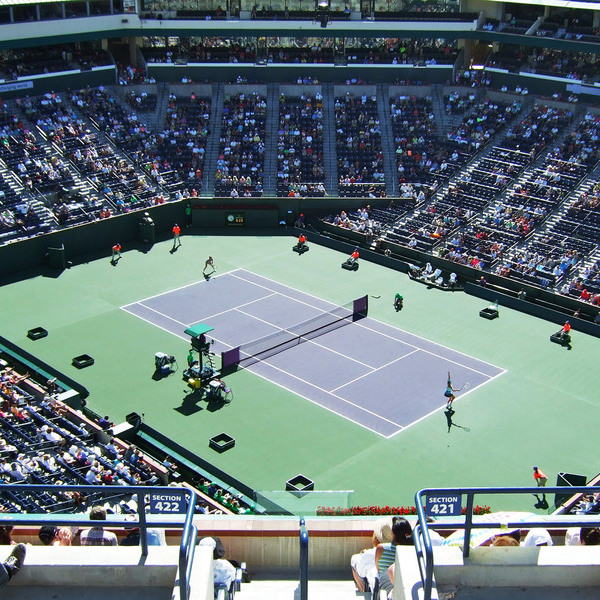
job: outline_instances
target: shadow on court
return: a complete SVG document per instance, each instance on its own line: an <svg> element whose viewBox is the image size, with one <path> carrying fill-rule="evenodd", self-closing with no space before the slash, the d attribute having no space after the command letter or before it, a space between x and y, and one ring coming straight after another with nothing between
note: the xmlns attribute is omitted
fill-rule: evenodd
<svg viewBox="0 0 600 600"><path fill-rule="evenodd" d="M204 399L204 394L203 390L195 390L185 395L183 399L182 404L178 407L173 409L178 412L184 416L190 416L205 409L197 404Z"/></svg>
<svg viewBox="0 0 600 600"><path fill-rule="evenodd" d="M222 399L209 397L202 388L199 390L194 390L186 394L180 406L173 409L184 416L190 416L198 412L205 410L211 413L217 412L218 411L229 404L228 402L224 402ZM201 406L199 402L206 402L206 406Z"/></svg>
<svg viewBox="0 0 600 600"><path fill-rule="evenodd" d="M457 428L461 429L466 432L470 432L470 428L465 426L459 425L453 421L453 417L456 411L451 408L445 410L445 414L447 422L448 428L448 434L453 426Z"/></svg>

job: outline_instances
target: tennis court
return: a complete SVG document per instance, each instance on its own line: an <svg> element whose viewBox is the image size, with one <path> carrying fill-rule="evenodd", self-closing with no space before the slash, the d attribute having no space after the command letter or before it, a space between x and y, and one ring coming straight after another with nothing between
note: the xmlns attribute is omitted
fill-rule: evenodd
<svg viewBox="0 0 600 600"><path fill-rule="evenodd" d="M368 317L359 320L343 319L345 327L323 327L323 334L294 344L283 351L259 360L246 369L318 405L384 437L391 437L443 407L447 372L451 372L455 388L465 387L457 394L457 403L465 395L504 373L504 369ZM201 322L213 327L214 351L219 353L267 336L276 336L284 330L297 331L295 326L341 308L314 296L243 269L230 272L126 305L122 309L183 339L190 339L183 333L186 328Z"/></svg>

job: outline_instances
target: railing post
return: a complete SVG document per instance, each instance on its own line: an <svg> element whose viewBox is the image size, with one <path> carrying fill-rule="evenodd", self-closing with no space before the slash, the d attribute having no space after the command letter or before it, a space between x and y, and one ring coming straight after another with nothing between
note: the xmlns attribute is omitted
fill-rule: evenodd
<svg viewBox="0 0 600 600"><path fill-rule="evenodd" d="M465 521L464 535L463 546L463 557L468 557L470 549L470 543L472 523L473 514L474 492L467 492L467 499Z"/></svg>
<svg viewBox="0 0 600 600"><path fill-rule="evenodd" d="M142 556L147 556L148 554L147 525L145 509L145 492L138 491L137 495L138 513L139 517L140 537L141 550Z"/></svg>
<svg viewBox="0 0 600 600"><path fill-rule="evenodd" d="M188 497L188 503L186 515L180 547L179 564L179 578L180 600L189 600L191 571L195 553L197 537L197 530L193 522L196 500L196 496L194 492L190 490L183 490L184 497Z"/></svg>
<svg viewBox="0 0 600 600"><path fill-rule="evenodd" d="M300 600L307 600L308 596L308 534L303 516L300 520L300 535L299 539L300 545L300 556L299 567L300 571L299 576Z"/></svg>
<svg viewBox="0 0 600 600"><path fill-rule="evenodd" d="M425 512L423 506L423 501L422 490L416 493L415 502L418 518L418 523L415 528L414 533L414 540L417 559L423 586L423 600L431 600L433 580L433 554Z"/></svg>

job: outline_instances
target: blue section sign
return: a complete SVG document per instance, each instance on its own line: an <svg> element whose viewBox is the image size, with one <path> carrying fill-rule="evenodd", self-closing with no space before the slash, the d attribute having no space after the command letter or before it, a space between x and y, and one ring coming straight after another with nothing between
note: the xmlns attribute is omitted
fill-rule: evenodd
<svg viewBox="0 0 600 600"><path fill-rule="evenodd" d="M425 510L427 515L434 517L449 516L456 516L461 515L461 495L450 495L442 493L436 493L434 494L428 494L426 498L426 505Z"/></svg>
<svg viewBox="0 0 600 600"><path fill-rule="evenodd" d="M184 494L176 491L170 492L160 491L162 492L150 492L150 513L155 514L167 514L186 513L186 502Z"/></svg>

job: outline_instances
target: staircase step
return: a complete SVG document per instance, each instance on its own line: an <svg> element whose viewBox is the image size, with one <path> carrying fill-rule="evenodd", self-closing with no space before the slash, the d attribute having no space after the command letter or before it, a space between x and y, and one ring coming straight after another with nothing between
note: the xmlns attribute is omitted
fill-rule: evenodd
<svg viewBox="0 0 600 600"><path fill-rule="evenodd" d="M296 600L300 597L299 580L261 580L253 579L252 583L242 584L240 592L236 592L236 600ZM346 581L318 581L312 580L308 582L308 599L313 600L340 600L356 598L370 598L370 594L362 594L357 591L354 582L350 579Z"/></svg>

